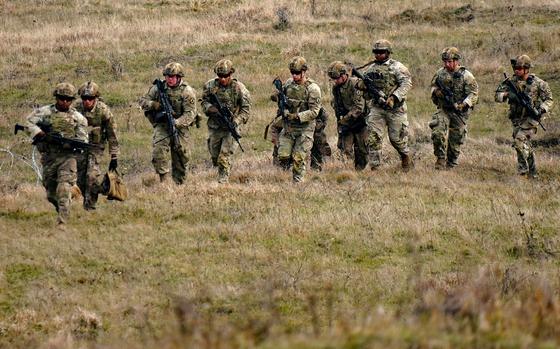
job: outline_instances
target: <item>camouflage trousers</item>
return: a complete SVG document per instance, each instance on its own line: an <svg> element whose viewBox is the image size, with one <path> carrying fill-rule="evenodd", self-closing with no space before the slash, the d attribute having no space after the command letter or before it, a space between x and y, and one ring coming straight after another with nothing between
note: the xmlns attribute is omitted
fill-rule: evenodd
<svg viewBox="0 0 560 349"><path fill-rule="evenodd" d="M77 164L76 155L69 153L57 153L50 152L42 154L41 160L43 168L42 172L43 180L43 186L45 187L48 201L53 204L58 214L57 223L66 223L69 217L71 201L71 188L76 184L77 176Z"/></svg>
<svg viewBox="0 0 560 349"><path fill-rule="evenodd" d="M281 117L277 117L271 125L270 124L269 131L271 136L271 140L273 144L273 165L277 166L281 166L278 158L278 154L280 134L283 128L283 122Z"/></svg>
<svg viewBox="0 0 560 349"><path fill-rule="evenodd" d="M367 163L368 150L366 144L368 136L368 130L365 126L357 129L353 129L344 133L338 132L338 147L341 151L345 161L349 160L353 161L356 170L362 170L366 167Z"/></svg>
<svg viewBox="0 0 560 349"><path fill-rule="evenodd" d="M188 155L188 132L187 128L178 128L180 145L176 147L171 147L171 138L168 133L166 124L156 123L158 124L154 124L152 162L155 170L158 174L163 175L170 172L169 163L171 156L171 171L174 182L178 184L183 184L185 180L188 167L189 158Z"/></svg>
<svg viewBox="0 0 560 349"><path fill-rule="evenodd" d="M448 113L442 110L438 110L432 117L432 119L429 124L432 131L432 139L434 154L438 159L446 159L448 167L455 167L458 163L458 158L460 154L460 148L465 141L467 133L467 126L461 120L459 116L453 113Z"/></svg>
<svg viewBox="0 0 560 349"><path fill-rule="evenodd" d="M230 175L233 155L238 146L238 144L227 129L217 128L218 129L208 128L208 148L212 161L213 165L218 167L218 174L221 179L225 179Z"/></svg>
<svg viewBox="0 0 560 349"><path fill-rule="evenodd" d="M525 120L524 122L518 123L513 125L513 146L517 154L517 168L518 174L523 175L525 174L536 175L537 171L534 155L534 150L531 144L531 138L535 137L537 131L536 122L532 120Z"/></svg>
<svg viewBox="0 0 560 349"><path fill-rule="evenodd" d="M321 171L324 162L324 158L332 155L332 151L329 144L328 145L327 136L325 132L326 124L322 122L317 121L313 136L313 144L310 153L311 159L310 168Z"/></svg>
<svg viewBox="0 0 560 349"><path fill-rule="evenodd" d="M381 153L384 137L387 129L390 142L401 156L409 154L408 137L408 123L406 111L402 107L397 110L385 110L372 105L366 122L369 134L367 139L368 155L370 165L373 169L381 164Z"/></svg>
<svg viewBox="0 0 560 349"><path fill-rule="evenodd" d="M308 125L301 127L297 127L289 126L284 128L280 134L278 154L279 160L282 164L286 164L289 166L290 160L292 163L292 174L294 182L299 182L303 181L306 170L306 161L309 157L311 149L313 145L313 138L315 126L315 122L309 122Z"/></svg>
<svg viewBox="0 0 560 349"><path fill-rule="evenodd" d="M100 169L99 164L99 158L104 154L101 152L90 152L88 153L82 154L77 157L77 183L83 195L83 207L86 209L95 209L99 194L102 192L102 188L103 174Z"/></svg>

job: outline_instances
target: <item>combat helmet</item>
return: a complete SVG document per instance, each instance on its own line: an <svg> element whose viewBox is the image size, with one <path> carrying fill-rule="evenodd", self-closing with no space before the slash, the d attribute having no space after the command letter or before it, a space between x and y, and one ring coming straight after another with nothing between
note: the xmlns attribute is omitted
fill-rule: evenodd
<svg viewBox="0 0 560 349"><path fill-rule="evenodd" d="M184 77L185 73L184 68L181 64L176 62L171 62L173 63L168 63L164 68L162 74L165 76L172 76L176 75L180 77Z"/></svg>
<svg viewBox="0 0 560 349"><path fill-rule="evenodd" d="M82 84L78 90L78 93L80 97L94 97L96 98L100 96L99 87L95 82L89 81L83 84Z"/></svg>
<svg viewBox="0 0 560 349"><path fill-rule="evenodd" d="M292 72L298 72L305 71L309 68L304 57L300 56L296 56L294 57L293 57L289 64L289 70Z"/></svg>
<svg viewBox="0 0 560 349"><path fill-rule="evenodd" d="M64 82L56 85L54 90L53 92L53 96L58 97L76 98L76 90L75 88L72 84Z"/></svg>
<svg viewBox="0 0 560 349"><path fill-rule="evenodd" d="M328 75L331 79L338 79L341 75L346 74L347 74L346 66L343 62L339 61L333 61L329 66L327 71Z"/></svg>
<svg viewBox="0 0 560 349"><path fill-rule="evenodd" d="M392 53L392 43L389 41L385 39L379 39L381 40L377 40L373 45L372 52L374 53L377 51L387 51L388 53Z"/></svg>
<svg viewBox="0 0 560 349"><path fill-rule="evenodd" d="M458 48L454 47L446 47L448 48L444 48L441 54L441 57L442 61L458 60L462 59L462 56Z"/></svg>
<svg viewBox="0 0 560 349"><path fill-rule="evenodd" d="M513 59L511 59L511 64L513 68L518 67L520 67L528 69L532 67L532 62L531 58L527 55L521 55Z"/></svg>
<svg viewBox="0 0 560 349"><path fill-rule="evenodd" d="M227 59L222 59L215 64L214 71L218 76L221 75L229 75L234 73L235 71L232 61Z"/></svg>

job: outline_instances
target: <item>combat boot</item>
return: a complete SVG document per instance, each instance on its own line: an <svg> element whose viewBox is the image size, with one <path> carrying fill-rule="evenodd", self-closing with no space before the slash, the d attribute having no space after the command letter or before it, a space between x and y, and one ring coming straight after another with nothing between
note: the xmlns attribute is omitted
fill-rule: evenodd
<svg viewBox="0 0 560 349"><path fill-rule="evenodd" d="M413 166L413 162L411 156L408 154L402 154L401 157L401 165L404 172L408 172Z"/></svg>
<svg viewBox="0 0 560 349"><path fill-rule="evenodd" d="M435 169L437 170L441 170L445 169L446 165L446 159L444 158L438 158L436 161L435 165Z"/></svg>

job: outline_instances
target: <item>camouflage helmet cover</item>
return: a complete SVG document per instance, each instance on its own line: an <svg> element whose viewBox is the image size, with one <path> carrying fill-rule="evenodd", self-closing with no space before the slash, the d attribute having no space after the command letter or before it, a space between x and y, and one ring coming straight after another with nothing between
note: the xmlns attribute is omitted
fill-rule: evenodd
<svg viewBox="0 0 560 349"><path fill-rule="evenodd" d="M372 52L374 53L377 51L387 51L388 53L392 53L392 43L389 41L385 39L379 39L381 40L377 40L373 45Z"/></svg>
<svg viewBox="0 0 560 349"><path fill-rule="evenodd" d="M98 97L100 96L99 87L95 82L89 81L83 84L82 84L78 90L78 94L82 97Z"/></svg>
<svg viewBox="0 0 560 349"><path fill-rule="evenodd" d="M181 64L176 62L171 62L173 63L168 63L164 68L162 74L165 76L171 76L176 75L182 77L184 77L185 73L184 68Z"/></svg>
<svg viewBox="0 0 560 349"><path fill-rule="evenodd" d="M75 98L76 93L76 89L73 85L69 83L64 82L56 85L54 90L53 92L53 96L58 97L64 97Z"/></svg>
<svg viewBox="0 0 560 349"><path fill-rule="evenodd" d="M292 71L298 72L302 71L306 71L308 68L308 66L305 58L301 56L297 56L293 57L289 64L289 70Z"/></svg>
<svg viewBox="0 0 560 349"><path fill-rule="evenodd" d="M334 61L329 65L328 70L327 72L329 77L333 79L337 79L342 75L347 73L346 65L343 62L339 61Z"/></svg>
<svg viewBox="0 0 560 349"><path fill-rule="evenodd" d="M235 71L232 61L227 59L222 59L215 64L214 71L217 75L226 75L233 74Z"/></svg>
<svg viewBox="0 0 560 349"><path fill-rule="evenodd" d="M458 60L462 59L462 56L458 48L454 47L447 47L446 49L445 47L441 54L441 59L444 61L454 60Z"/></svg>
<svg viewBox="0 0 560 349"><path fill-rule="evenodd" d="M531 58L527 55L521 55L512 60L511 58L511 64L513 68L518 67L520 67L528 69L532 67L532 62Z"/></svg>

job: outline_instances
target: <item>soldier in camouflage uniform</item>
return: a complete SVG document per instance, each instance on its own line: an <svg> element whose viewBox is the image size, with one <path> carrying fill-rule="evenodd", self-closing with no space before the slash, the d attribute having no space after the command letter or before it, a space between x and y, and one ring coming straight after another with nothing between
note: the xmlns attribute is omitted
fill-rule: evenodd
<svg viewBox="0 0 560 349"><path fill-rule="evenodd" d="M217 77L206 82L203 90L202 101L202 108L204 112L208 117L208 147L211 157L213 165L218 167L218 183L228 183L231 167L231 159L238 145L225 124L221 121L218 107L210 102L210 95L215 94L223 107L229 109L233 118L232 122L238 130L240 126L246 124L249 119L251 106L251 98L249 92L243 83L232 77L235 70L231 61L227 59L222 59L215 64L214 71Z"/></svg>
<svg viewBox="0 0 560 349"><path fill-rule="evenodd" d="M374 82L375 87L384 94L387 98L378 98L366 93L367 104L370 111L367 120L369 134L368 141L369 163L373 171L381 165L381 153L384 135L387 129L391 144L399 153L403 170L408 171L413 165L408 144L408 126L406 98L408 92L412 86L410 71L401 63L389 57L392 52L392 44L387 40L382 39L375 42L372 51L376 59L365 69L365 75L370 77ZM368 91L362 81L358 87L363 90Z"/></svg>
<svg viewBox="0 0 560 349"><path fill-rule="evenodd" d="M157 86L153 85L145 96L141 98L139 102L146 116L154 128L152 161L155 171L159 174L161 182L166 182L169 178L169 153L171 157L171 172L173 180L176 184L184 184L188 167L188 129L195 122L197 113L196 108L196 95L194 89L182 79L186 72L181 64L174 62L166 65L162 71L165 78L165 92L169 98L176 124L176 128L179 135L179 145L172 147L165 114L163 112Z"/></svg>
<svg viewBox="0 0 560 349"><path fill-rule="evenodd" d="M435 73L431 83L431 97L438 110L433 116L429 125L432 131L432 140L436 159L435 169L453 168L457 165L461 146L465 140L467 132L467 121L471 111L478 100L478 85L472 73L460 65L461 54L457 48L449 47L444 49L441 56L444 66Z"/></svg>
<svg viewBox="0 0 560 349"><path fill-rule="evenodd" d="M287 169L290 165L291 161L293 165L292 170L294 182L302 182L306 171L306 161L309 157L311 149L313 145L313 138L316 125L316 121L321 109L321 90L317 83L307 77L306 72L308 68L306 61L303 57L295 56L289 64L289 67L292 77L285 82L283 87L288 103L288 110L281 134L280 134L278 155L281 165Z"/></svg>
<svg viewBox="0 0 560 349"><path fill-rule="evenodd" d="M366 119L367 112L363 92L357 86L361 80L355 77L349 77L346 65L340 61L336 61L331 63L328 69L328 75L334 81L332 106L335 111L338 125L338 146L346 159L353 159L356 170L363 170L367 164L367 150L366 143L368 132L366 125Z"/></svg>
<svg viewBox="0 0 560 349"><path fill-rule="evenodd" d="M119 146L116 133L117 129L116 122L109 108L100 98L99 86L94 82L90 81L83 84L77 91L82 101L76 104L76 110L82 114L88 121L89 139L89 143L100 146L98 148L82 154L78 158L78 183L83 195L83 207L87 210L95 210L99 193L102 192L103 173L99 169L99 161L103 155L105 144L108 143L110 156L109 171L116 171L118 164Z"/></svg>
<svg viewBox="0 0 560 349"><path fill-rule="evenodd" d="M75 150L68 144L56 144L51 141L50 133L57 133L63 137L78 140L84 142L88 142L87 125L87 120L71 106L76 94L75 87L68 83L60 83L55 88L53 94L56 99L55 104L47 105L35 110L26 119L26 129L37 146L41 156L43 184L46 190L48 201L52 203L58 212L57 224L66 224L70 214L71 194L72 187L76 185L77 175L77 163Z"/></svg>
<svg viewBox="0 0 560 349"><path fill-rule="evenodd" d="M538 113L538 116L532 116L526 108L521 104L514 91L511 91L505 81L500 84L497 89L495 95L496 102L509 102L509 117L512 123L513 129L513 145L517 154L517 170L519 175L526 175L530 178L537 178L537 171L531 139L536 135L539 121L545 118L545 114L549 112L553 105L553 99L550 87L544 80L529 72L532 66L532 62L529 56L525 55L521 55L511 60L511 64L514 71L514 76L510 79L516 88L518 93L527 95L530 99L532 105Z"/></svg>

